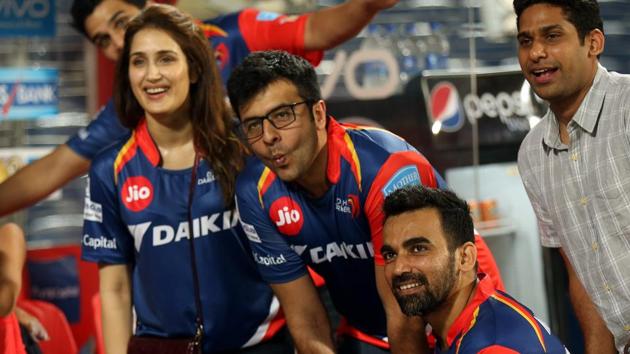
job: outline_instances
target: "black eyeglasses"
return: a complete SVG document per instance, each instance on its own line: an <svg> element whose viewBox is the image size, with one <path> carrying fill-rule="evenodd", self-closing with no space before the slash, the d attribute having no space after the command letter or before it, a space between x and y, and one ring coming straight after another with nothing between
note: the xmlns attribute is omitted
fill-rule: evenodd
<svg viewBox="0 0 630 354"><path fill-rule="evenodd" d="M240 128L243 135L250 143L259 139L263 134L264 120L268 120L276 129L281 129L286 127L296 120L295 107L301 104L311 104L308 100L277 107L264 116L249 118L240 124Z"/></svg>

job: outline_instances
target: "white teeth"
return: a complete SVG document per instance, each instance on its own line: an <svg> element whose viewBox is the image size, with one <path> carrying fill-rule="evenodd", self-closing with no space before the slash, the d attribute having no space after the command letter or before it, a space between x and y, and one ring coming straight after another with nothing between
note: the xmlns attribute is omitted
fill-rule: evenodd
<svg viewBox="0 0 630 354"><path fill-rule="evenodd" d="M165 88L148 88L144 90L150 94L156 94L161 93L167 91L167 89Z"/></svg>
<svg viewBox="0 0 630 354"><path fill-rule="evenodd" d="M402 285L398 288L400 288L400 290L405 290L413 288L420 286L420 284L418 283L414 283L410 284Z"/></svg>

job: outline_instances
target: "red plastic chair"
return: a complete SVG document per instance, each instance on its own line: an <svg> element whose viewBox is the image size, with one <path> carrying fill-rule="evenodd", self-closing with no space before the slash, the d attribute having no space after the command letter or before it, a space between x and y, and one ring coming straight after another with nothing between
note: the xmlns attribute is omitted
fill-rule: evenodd
<svg viewBox="0 0 630 354"><path fill-rule="evenodd" d="M18 306L37 318L48 332L50 339L46 341L40 341L38 344L41 349L43 354L77 354L78 350L71 329L65 316L62 311L58 309L55 305L43 301L24 299L18 300Z"/></svg>
<svg viewBox="0 0 630 354"><path fill-rule="evenodd" d="M102 327L101 304L100 297L97 292L92 298L91 302L93 313L94 325L95 329L96 347L96 354L105 354L104 339L103 340Z"/></svg>

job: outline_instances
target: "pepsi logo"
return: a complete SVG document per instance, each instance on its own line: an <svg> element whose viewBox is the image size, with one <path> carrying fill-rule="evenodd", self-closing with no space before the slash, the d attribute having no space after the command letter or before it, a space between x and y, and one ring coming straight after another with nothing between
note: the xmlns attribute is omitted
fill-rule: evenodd
<svg viewBox="0 0 630 354"><path fill-rule="evenodd" d="M462 113L460 99L457 89L450 82L442 81L437 84L431 91L430 98L430 105L432 129L435 133L440 131L449 132L454 132L459 130L463 126L465 119Z"/></svg>
<svg viewBox="0 0 630 354"><path fill-rule="evenodd" d="M153 196L153 187L150 181L146 177L140 176L135 176L127 179L122 186L121 197L124 205L130 210L136 212L142 211L152 202Z"/></svg>
<svg viewBox="0 0 630 354"><path fill-rule="evenodd" d="M294 200L289 197L282 197L273 202L269 210L269 214L271 219L275 224L280 232L288 236L295 236L299 234L303 226L304 221L303 218L303 213L301 207Z"/></svg>

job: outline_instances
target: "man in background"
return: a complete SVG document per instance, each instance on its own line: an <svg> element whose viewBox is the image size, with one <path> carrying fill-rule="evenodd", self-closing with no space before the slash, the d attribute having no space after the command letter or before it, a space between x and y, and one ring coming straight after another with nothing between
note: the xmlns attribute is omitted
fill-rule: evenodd
<svg viewBox="0 0 630 354"><path fill-rule="evenodd" d="M517 16L519 61L524 75L536 94L548 102L551 107L543 119L524 139L518 155L519 170L538 221L542 246L559 249L568 273L570 298L585 338L585 352L596 354L622 352L630 346L630 108L630 77L609 72L599 64L599 55L604 51L605 38L597 0L515 0L513 4Z"/></svg>

